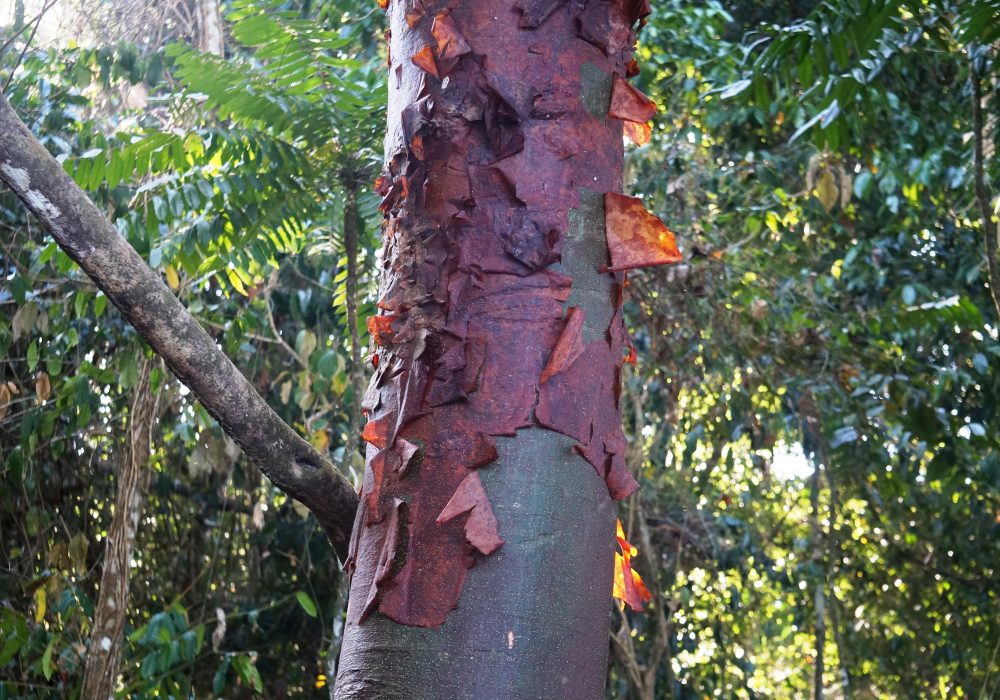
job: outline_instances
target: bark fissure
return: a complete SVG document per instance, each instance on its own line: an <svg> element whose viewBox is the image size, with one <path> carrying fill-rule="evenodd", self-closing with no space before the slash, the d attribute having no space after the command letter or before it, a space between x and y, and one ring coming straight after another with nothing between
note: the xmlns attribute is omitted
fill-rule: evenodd
<svg viewBox="0 0 1000 700"><path fill-rule="evenodd" d="M315 514L341 558L345 558L357 501L353 487L333 465L280 418L162 281L21 122L6 99L0 95L0 181L4 182L47 229L57 243L85 272L166 363L179 380L186 385L243 451L278 487L307 506Z"/></svg>

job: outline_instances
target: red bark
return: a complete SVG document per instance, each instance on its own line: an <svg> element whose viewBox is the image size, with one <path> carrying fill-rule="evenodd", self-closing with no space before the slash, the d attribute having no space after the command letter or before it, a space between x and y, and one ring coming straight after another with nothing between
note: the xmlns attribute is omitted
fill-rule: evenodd
<svg viewBox="0 0 1000 700"><path fill-rule="evenodd" d="M338 694L343 697L379 696L377 661L402 638L417 639L392 624L444 628L436 642L456 645L447 655L459 659L462 646L491 643L447 635L472 623L467 615L453 621L449 614L460 602L470 566L483 559L500 578L495 566L534 566L533 578L571 550L569 569L581 562L597 569L550 592L555 608L581 606L580 620L609 603L613 570L613 520L609 497L623 498L637 487L624 463L625 442L619 411L619 383L627 336L620 311L622 273L611 272L599 197L622 190L622 121L609 115L613 78L623 80L631 59L635 23L648 12L648 4L631 0L479 0L465 3L393 0L389 7L392 37L386 167L376 187L383 198L385 252L380 307L392 313L370 323L381 356L363 405L372 419L366 429L368 465L348 566L353 577ZM565 533L565 509L544 518L541 512L566 494L513 494L490 486L506 478L493 472L531 461L518 444L562 445L541 455L528 482L557 471L571 474L565 493L592 493L582 456L607 484L591 505L578 498L579 533ZM577 678L561 666L563 688L592 694L603 680L608 628L600 611L579 639L566 639L552 655L600 667ZM493 610L496 626L510 626L510 651L523 610ZM532 564L527 547L548 528L560 530ZM527 498L538 511L521 512L530 522L503 518ZM569 438L531 437L545 428ZM476 592L468 603L490 605Z"/></svg>

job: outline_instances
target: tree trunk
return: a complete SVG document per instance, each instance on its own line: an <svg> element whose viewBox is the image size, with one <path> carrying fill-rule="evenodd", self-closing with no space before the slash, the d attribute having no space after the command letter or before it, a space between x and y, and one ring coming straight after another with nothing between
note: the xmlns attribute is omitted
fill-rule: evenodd
<svg viewBox="0 0 1000 700"><path fill-rule="evenodd" d="M826 535L820 521L820 498L822 470L830 467L827 451L823 448L824 440L820 418L812 390L806 389L797 400L801 421L803 450L814 466L810 487L810 536L812 551L812 560L817 572L814 577L813 600L813 623L815 646L813 677L813 700L823 700L825 693L824 675L825 671L826 625L826 589L828 581L828 554L826 550Z"/></svg>
<svg viewBox="0 0 1000 700"><path fill-rule="evenodd" d="M147 464L150 452L151 432L157 399L150 389L150 372L153 361L142 357L129 413L125 446L120 463L114 513L105 542L105 556L95 609L93 629L87 655L81 694L82 700L103 700L114 697L122 650L122 636L127 616L130 565L148 475Z"/></svg>
<svg viewBox="0 0 1000 700"><path fill-rule="evenodd" d="M358 264L359 242L359 214L357 208L357 185L353 179L344 178L341 182L344 192L343 233L346 263L346 297L347 323L349 334L351 363L349 372L352 391L352 402L347 436L341 461L341 471L347 474L353 474L353 465L360 443L360 404L364 390L364 370L361 351L361 341L358 326L358 285L359 273Z"/></svg>
<svg viewBox="0 0 1000 700"><path fill-rule="evenodd" d="M352 585L336 692L338 698L599 698L603 692L609 637L615 502L637 486L624 465L624 439L618 405L619 379L626 338L620 311L621 274L610 273L603 201L622 189L622 122L608 117L613 93L628 93L624 80L634 40L632 25L648 9L642 1L481 0L463 3L390 1L391 52L386 165L377 186L383 198L385 251L379 316L369 320L378 366L366 395L368 463L347 566Z"/></svg>
<svg viewBox="0 0 1000 700"><path fill-rule="evenodd" d="M995 231L992 222L989 189L987 183L985 160L983 105L984 100L982 94L981 79L977 71L975 61L969 60L972 99L974 174L974 190L984 236L988 286L997 321L1000 322L1000 255L998 255L998 238L1000 238L1000 221Z"/></svg>
<svg viewBox="0 0 1000 700"><path fill-rule="evenodd" d="M25 20L25 7L24 0L15 0L14 7L14 12L13 31L15 34L23 29Z"/></svg>
<svg viewBox="0 0 1000 700"><path fill-rule="evenodd" d="M199 0L198 4L199 38L199 48L203 51L220 57L224 55L224 36L222 26L221 14L218 0Z"/></svg>

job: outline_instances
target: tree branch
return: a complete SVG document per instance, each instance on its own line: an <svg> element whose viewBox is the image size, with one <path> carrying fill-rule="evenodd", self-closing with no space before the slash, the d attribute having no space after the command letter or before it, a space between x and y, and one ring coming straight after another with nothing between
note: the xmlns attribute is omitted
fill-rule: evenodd
<svg viewBox="0 0 1000 700"><path fill-rule="evenodd" d="M279 488L308 507L325 530L341 559L345 559L358 498L352 486L333 464L283 422L162 281L23 124L4 96L0 96L0 178L41 222L64 251L77 262L129 322L162 358L181 382L190 389L242 450Z"/></svg>

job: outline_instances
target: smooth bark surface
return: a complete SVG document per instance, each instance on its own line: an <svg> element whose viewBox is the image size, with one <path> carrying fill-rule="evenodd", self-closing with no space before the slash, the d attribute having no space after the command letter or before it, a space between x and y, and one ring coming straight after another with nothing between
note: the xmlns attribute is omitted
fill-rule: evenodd
<svg viewBox="0 0 1000 700"><path fill-rule="evenodd" d="M596 698L602 695L608 653L616 499L637 487L624 463L625 442L619 411L619 380L627 339L620 310L623 273L611 272L605 216L606 196L622 191L623 118L648 119L648 101L632 100L644 114L609 115L614 85L626 81L634 40L633 25L649 8L644 2L494 0L460 3L395 0L388 4L391 32L386 166L377 184L386 218L380 313L368 323L377 347L375 375L366 395L368 464L347 567L353 580L335 695L341 698Z"/></svg>
<svg viewBox="0 0 1000 700"><path fill-rule="evenodd" d="M0 177L47 229L59 245L88 275L166 363L179 380L188 387L244 452L278 487L307 506L315 514L341 558L345 557L358 496L343 475L325 458L274 413L249 382L162 281L21 122L6 99L0 95Z"/></svg>

